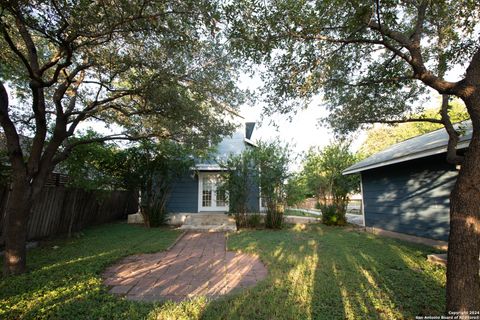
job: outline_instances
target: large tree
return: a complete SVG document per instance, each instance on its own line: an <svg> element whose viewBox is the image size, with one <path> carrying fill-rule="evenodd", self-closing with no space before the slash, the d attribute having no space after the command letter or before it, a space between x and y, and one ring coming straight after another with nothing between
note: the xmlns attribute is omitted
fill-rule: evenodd
<svg viewBox="0 0 480 320"><path fill-rule="evenodd" d="M426 121L444 125L450 137L447 155L448 161L462 165L450 199L450 229L447 276L447 310L452 311L480 310L480 280L479 276L480 232L480 107L480 7L477 0L423 0L393 1L381 0L363 1L359 0L345 1L330 0L312 1L283 0L267 2L244 0L228 6L230 38L240 53L264 65L265 92L272 112L288 112L294 108L296 103L308 101L315 94L322 93L326 105L331 112L329 121L338 131L347 132L356 129L366 123ZM458 134L448 116L449 96L457 97L465 103L473 124L473 136L464 157L456 153ZM422 96L435 91L444 97L439 119L414 118L422 105ZM448 73L454 69L461 70L457 78Z"/></svg>
<svg viewBox="0 0 480 320"><path fill-rule="evenodd" d="M7 151L12 170L9 199L4 224L5 251L4 274L15 274L25 271L26 259L25 243L29 211L50 172L79 145L113 139L136 139L150 137L157 139L172 139L184 143L207 144L233 129L227 116L240 101L241 96L235 86L235 68L222 40L216 23L218 16L215 4L208 1L82 1L58 0L12 1L0 1L0 123L6 138ZM91 119L113 125L111 134L90 139L72 139L80 124ZM10 104L7 92L9 87L15 104ZM26 145L21 142L23 136L31 137Z"/></svg>
<svg viewBox="0 0 480 320"><path fill-rule="evenodd" d="M443 128L441 124L428 122L407 122L409 123L389 124L378 124L366 131L367 136L359 151L360 157L366 157L381 151L394 144L411 138L420 135ZM469 116L463 104L458 101L453 101L451 104L451 108L449 111L449 116L452 122L455 123L469 119ZM439 112L439 108L431 108L415 117L421 117L441 119Z"/></svg>
<svg viewBox="0 0 480 320"><path fill-rule="evenodd" d="M302 169L301 174L305 179L310 192L316 196L317 200L321 207L334 206L339 215L344 221L350 194L358 192L359 184L359 177L356 175L343 175L344 170L358 161L358 157L350 151L350 143L347 141L339 141L341 142L332 143L322 149L316 148L311 148L306 154L302 162Z"/></svg>

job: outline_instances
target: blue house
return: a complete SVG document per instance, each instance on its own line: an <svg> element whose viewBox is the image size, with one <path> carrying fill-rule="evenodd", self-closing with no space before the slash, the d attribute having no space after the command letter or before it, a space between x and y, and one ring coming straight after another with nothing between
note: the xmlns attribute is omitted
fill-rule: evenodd
<svg viewBox="0 0 480 320"><path fill-rule="evenodd" d="M225 137L219 144L216 149L216 153L211 156L208 160L198 161L188 174L173 184L169 198L167 202L167 212L174 214L213 212L229 212L228 193L223 186L221 175L225 172L225 168L220 165L223 162L231 155L241 154L245 150L256 146L251 140L255 125L255 122L247 122L241 126L239 130L230 136ZM260 191L257 185L252 185L248 208L249 212L260 212Z"/></svg>
<svg viewBox="0 0 480 320"><path fill-rule="evenodd" d="M449 228L449 197L457 177L458 171L456 166L446 162L446 152L448 140L448 135L443 128L396 144L353 165L345 170L343 174L360 174L363 205L364 222L366 227L400 233L437 240L448 240ZM471 122L464 122L465 132L461 137L457 147L459 152L463 152L468 145L472 135Z"/></svg>

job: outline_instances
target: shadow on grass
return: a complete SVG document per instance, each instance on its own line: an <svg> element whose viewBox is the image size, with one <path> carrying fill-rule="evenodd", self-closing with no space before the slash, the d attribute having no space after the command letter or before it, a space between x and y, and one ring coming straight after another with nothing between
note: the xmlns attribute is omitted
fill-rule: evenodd
<svg viewBox="0 0 480 320"><path fill-rule="evenodd" d="M245 231L230 237L229 244L230 249L259 254L269 270L269 276L256 287L251 289L209 304L201 316L206 319L383 319L413 318L417 315L441 314L444 308L444 297L445 269L426 263L426 254L433 250L426 247L409 245L399 241L377 237L363 233L348 232L338 228L319 226L312 226L304 231L297 230L265 231Z"/></svg>
<svg viewBox="0 0 480 320"><path fill-rule="evenodd" d="M88 229L79 239L61 239L47 243L40 248L34 249L28 252L27 259L29 272L18 276L0 278L0 319L9 319L55 318L62 319L123 318L144 318L153 306L118 299L108 294L102 283L100 275L104 268L124 256L140 252L149 252L165 250L174 240L177 236L178 232L166 229L146 229L141 227L122 224L111 224Z"/></svg>

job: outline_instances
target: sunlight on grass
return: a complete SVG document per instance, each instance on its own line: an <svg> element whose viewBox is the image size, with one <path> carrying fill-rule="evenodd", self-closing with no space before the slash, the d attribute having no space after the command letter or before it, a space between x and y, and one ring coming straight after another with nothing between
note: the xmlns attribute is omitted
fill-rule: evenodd
<svg viewBox="0 0 480 320"><path fill-rule="evenodd" d="M106 266L126 255L147 251L158 251L165 250L175 239L180 232L167 229L146 229L141 227L122 224L110 224L86 230L83 236L78 239L60 239L46 244L42 247L30 250L27 257L28 267L30 271L22 275L6 278L0 278L0 319L48 319L52 318L63 319L136 318L144 318L150 308L144 304L126 301L115 297L107 293L107 288L103 286L100 275ZM52 249L54 245L59 249Z"/></svg>
<svg viewBox="0 0 480 320"><path fill-rule="evenodd" d="M0 278L0 319L186 319L410 319L422 314L434 315L442 312L444 308L445 284L445 268L426 263L426 255L434 251L426 247L410 245L402 242L340 228L317 225L299 226L288 226L282 230L245 230L228 236L228 249L258 255L268 269L268 276L254 287L211 301L203 297L179 303L143 303L130 301L108 294L106 287L102 285L100 275L105 268L124 256L138 253L164 250L172 243L179 233L169 229L149 229L121 224L115 224L89 229L78 239L57 240L44 247L30 250L28 259L30 272L16 277ZM53 245L59 246L57 250L51 250Z"/></svg>
<svg viewBox="0 0 480 320"><path fill-rule="evenodd" d="M39 272L48 271L52 269L60 267L64 268L68 265L77 263L82 262L86 262L89 260L97 259L106 256L114 254L117 250L113 250L108 252L103 252L98 254L85 257L76 258L68 261L64 261L43 267L38 270L34 272Z"/></svg>
<svg viewBox="0 0 480 320"><path fill-rule="evenodd" d="M190 301L185 301L180 303L176 303L169 301L162 306L158 306L148 314L147 319L151 320L155 319L162 320L181 320L198 319L201 315L207 304L207 301L205 297L200 297L202 298L197 298Z"/></svg>

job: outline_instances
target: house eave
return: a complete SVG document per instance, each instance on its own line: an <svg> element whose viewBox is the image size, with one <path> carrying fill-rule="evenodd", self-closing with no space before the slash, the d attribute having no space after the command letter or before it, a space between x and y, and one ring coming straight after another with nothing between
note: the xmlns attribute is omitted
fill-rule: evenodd
<svg viewBox="0 0 480 320"><path fill-rule="evenodd" d="M343 171L342 174L345 175L353 174L372 169L377 168L383 167L388 165L400 163L412 160L426 157L438 154L445 153L448 149L444 146L441 147L427 150L402 157L391 159L387 161L372 164L367 166L355 168L348 170ZM463 149L469 146L470 141L462 141L457 145L457 149Z"/></svg>
<svg viewBox="0 0 480 320"><path fill-rule="evenodd" d="M228 170L228 169L217 164L198 164L193 167L189 168L192 170L199 171L224 171Z"/></svg>
<svg viewBox="0 0 480 320"><path fill-rule="evenodd" d="M244 141L248 144L255 147L258 147L258 145L249 139L248 138L244 138Z"/></svg>

